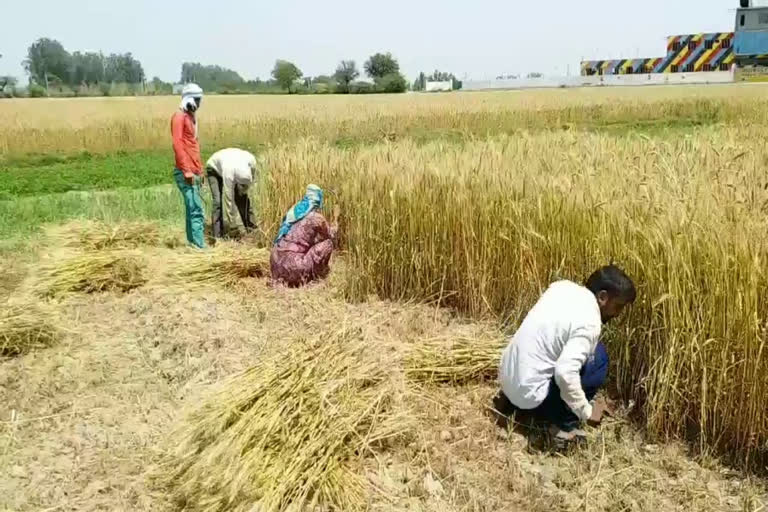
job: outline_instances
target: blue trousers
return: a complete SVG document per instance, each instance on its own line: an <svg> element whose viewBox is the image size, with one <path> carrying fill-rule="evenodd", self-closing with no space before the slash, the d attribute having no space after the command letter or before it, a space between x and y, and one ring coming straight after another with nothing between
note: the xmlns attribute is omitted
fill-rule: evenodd
<svg viewBox="0 0 768 512"><path fill-rule="evenodd" d="M204 227L205 216L200 191L200 179L196 176L192 185L187 183L181 170L175 168L174 173L174 180L182 195L185 208L185 227L187 242L191 245L198 248L205 248Z"/></svg>
<svg viewBox="0 0 768 512"><path fill-rule="evenodd" d="M565 432L569 432L579 427L580 421L578 417L561 398L559 388L554 378L550 383L547 398L536 408L526 412L543 421L553 424ZM581 370L581 385L588 400L592 400L606 381L609 364L609 359L606 347L600 341L597 346L593 357L588 360ZM504 416L509 416L518 410L508 399L501 390L493 401L494 409Z"/></svg>
<svg viewBox="0 0 768 512"><path fill-rule="evenodd" d="M562 399L560 390L554 379L550 383L548 395L544 401L532 412L538 417L555 425L565 432L569 432L579 427L581 421ZM598 343L593 358L588 359L581 372L581 384L587 400L592 400L606 381L609 362L607 351L603 343Z"/></svg>

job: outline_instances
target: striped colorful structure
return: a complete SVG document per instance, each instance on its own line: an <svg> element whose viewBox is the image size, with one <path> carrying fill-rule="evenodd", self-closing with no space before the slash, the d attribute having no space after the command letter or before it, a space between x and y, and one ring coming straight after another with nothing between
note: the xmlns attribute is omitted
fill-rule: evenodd
<svg viewBox="0 0 768 512"><path fill-rule="evenodd" d="M733 44L734 32L698 34L672 36L668 38L667 53L665 57L655 58L594 61L584 61L581 65L581 74L585 76L594 75L609 75L664 73L720 71L727 71L735 61L733 50Z"/></svg>

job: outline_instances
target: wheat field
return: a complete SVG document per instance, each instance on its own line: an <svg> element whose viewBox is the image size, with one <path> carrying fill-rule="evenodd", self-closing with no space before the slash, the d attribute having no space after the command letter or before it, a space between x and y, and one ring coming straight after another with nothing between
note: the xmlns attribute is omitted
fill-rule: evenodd
<svg viewBox="0 0 768 512"><path fill-rule="evenodd" d="M354 97L206 97L199 119L204 154L226 145L238 145L262 154L266 166L257 192L262 227L267 237L309 181L325 187L329 206L342 206L343 251L350 270L343 288L348 301L362 301L373 295L386 299L436 303L472 318L491 319L510 331L546 285L558 276L580 281L596 267L613 261L626 268L639 285L640 299L623 320L609 329L613 384L620 396L642 404L642 420L652 436L690 440L701 452L723 454L742 465L764 469L768 456L768 381L766 343L768 335L766 213L768 206L767 98L760 86L713 86L599 90L573 90ZM169 151L168 120L176 102L174 98L0 101L0 162L22 160L30 155L107 154L119 152Z"/></svg>
<svg viewBox="0 0 768 512"><path fill-rule="evenodd" d="M579 89L469 93L442 95L407 94L365 97L349 96L214 96L205 98L200 114L201 138L204 150L230 144L262 147L310 137L341 145L358 142L371 143L402 137L430 140L436 134L465 138L536 128L557 129L573 125L577 126L639 124L661 121L702 123L717 120L737 122L748 119L758 122L766 120L766 110L754 107L764 101L762 87L753 85L738 86L676 87L601 90ZM33 154L109 153L117 151L168 150L169 117L178 105L178 99L171 97L129 97L125 98L21 99L0 102L0 119L4 122L0 135L0 157Z"/></svg>
<svg viewBox="0 0 768 512"><path fill-rule="evenodd" d="M765 210L768 200L763 164L767 155L758 149L745 152L744 139L761 137L756 129L723 129L716 133L665 141L568 133L497 137L456 147L438 143L420 147L408 142L351 151L312 144L273 152L269 167L293 170L263 188L263 205L288 204L290 193L308 180L326 183L346 214L343 229L354 277L346 285L350 298L360 300L371 294L398 300L435 300L475 317L493 316L512 327L553 277L581 280L595 267L613 261L626 268L639 284L640 299L623 322L610 331L616 381L626 397L644 402L647 425L654 433L674 437L687 435L693 423L702 449L736 450L740 458L765 457L768 427L764 397L768 387L765 365L766 279Z"/></svg>

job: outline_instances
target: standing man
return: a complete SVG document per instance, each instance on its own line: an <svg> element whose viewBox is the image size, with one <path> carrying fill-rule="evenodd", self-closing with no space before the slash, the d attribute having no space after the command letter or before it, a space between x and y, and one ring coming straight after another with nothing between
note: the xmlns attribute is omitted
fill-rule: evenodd
<svg viewBox="0 0 768 512"><path fill-rule="evenodd" d="M171 124L171 129L175 159L174 179L182 195L185 208L186 236L189 244L198 248L205 248L204 231L204 212L200 192L200 185L203 178L196 115L201 103L203 92L198 85L191 83L184 86L180 108L172 117Z"/></svg>
<svg viewBox="0 0 768 512"><path fill-rule="evenodd" d="M549 287L530 311L502 354L499 373L502 388L494 400L494 409L506 417L518 410L528 410L541 419L549 422L558 444L582 438L586 435L580 428L581 421L599 425L603 412L602 406L590 403L607 377L608 356L604 346L599 341L602 325L619 315L626 305L635 302L636 288L630 278L616 266L610 265L597 270L587 280L584 286L568 281L555 282Z"/></svg>
<svg viewBox="0 0 768 512"><path fill-rule="evenodd" d="M206 163L206 172L212 196L213 210L212 214L213 236L219 240L225 236L240 237L255 227L249 194L250 187L255 182L257 166L256 158L250 152L235 148L227 148L214 153Z"/></svg>

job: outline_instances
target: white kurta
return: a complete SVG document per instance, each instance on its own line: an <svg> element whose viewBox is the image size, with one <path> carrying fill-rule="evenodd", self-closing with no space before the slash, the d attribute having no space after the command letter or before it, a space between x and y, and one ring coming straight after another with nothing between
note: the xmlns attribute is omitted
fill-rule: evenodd
<svg viewBox="0 0 768 512"><path fill-rule="evenodd" d="M257 164L255 156L249 152L236 148L227 148L214 153L206 163L206 168L214 170L222 179L222 195L224 222L228 229L234 229L242 232L245 230L234 199L235 187L240 187L245 194L248 189L255 181Z"/></svg>
<svg viewBox="0 0 768 512"><path fill-rule="evenodd" d="M502 354L499 374L503 392L512 403L522 409L533 409L540 405L548 395L550 383L553 378L560 389L562 399L583 422L592 415L592 406L588 401L581 386L580 372L589 357L594 354L602 327L601 314L595 295L585 287L569 281L558 281L549 287L530 311Z"/></svg>

